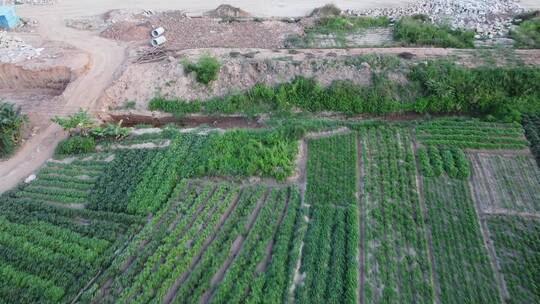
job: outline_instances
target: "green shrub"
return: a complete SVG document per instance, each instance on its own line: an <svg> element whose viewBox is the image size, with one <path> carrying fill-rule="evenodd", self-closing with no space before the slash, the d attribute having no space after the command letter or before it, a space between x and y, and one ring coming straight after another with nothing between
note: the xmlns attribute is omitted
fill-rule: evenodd
<svg viewBox="0 0 540 304"><path fill-rule="evenodd" d="M63 141L57 146L56 151L56 155L62 155L83 154L93 152L95 151L95 140L91 137L73 136Z"/></svg>
<svg viewBox="0 0 540 304"><path fill-rule="evenodd" d="M433 177L434 173L432 168L427 150L428 149L423 148L419 148L417 152L419 161L420 163L421 170L424 176L427 177Z"/></svg>
<svg viewBox="0 0 540 304"><path fill-rule="evenodd" d="M540 17L537 17L520 23L518 27L510 31L510 37L516 41L516 46L522 48L540 48Z"/></svg>
<svg viewBox="0 0 540 304"><path fill-rule="evenodd" d="M236 92L223 97L215 97L208 100L166 100L160 97L150 101L150 110L160 110L178 115L187 113L202 112L208 114L221 114L244 113L249 115L257 113L278 112L288 112L299 109L311 112L332 111L350 115L365 114L385 115L390 113L415 112L422 114L463 114L484 117L490 115L498 120L509 121L521 121L522 114L531 113L540 113L540 69L533 67L516 67L506 68L494 67L466 68L449 61L439 60L413 66L407 76L409 82L406 84L390 79L385 71L372 73L370 86L358 85L348 80L337 80L325 88L314 79L298 76L290 82L271 87L259 83L245 92Z"/></svg>
<svg viewBox="0 0 540 304"><path fill-rule="evenodd" d="M482 67L471 69L466 68L449 61L438 60L414 66L408 76L412 86L416 84L419 89L418 95L420 96L415 104L415 110L419 113L460 113L481 116L492 115L498 119L510 121L520 121L521 113L540 113L540 69L531 67L513 67L509 68L491 67Z"/></svg>
<svg viewBox="0 0 540 304"><path fill-rule="evenodd" d="M3 157L12 153L20 140L21 131L22 127L27 120L26 116L21 114L20 109L13 104L5 102L0 102L0 157Z"/></svg>
<svg viewBox="0 0 540 304"><path fill-rule="evenodd" d="M457 169L457 178L465 180L469 178L470 174L470 169L469 162L464 152L460 149L455 148L451 150L454 158L455 165Z"/></svg>
<svg viewBox="0 0 540 304"><path fill-rule="evenodd" d="M308 32L323 34L349 33L353 33L358 31L362 29L373 27L386 27L390 25L390 21L388 17L353 17L335 16L318 19L314 27L308 29Z"/></svg>
<svg viewBox="0 0 540 304"><path fill-rule="evenodd" d="M183 61L184 68L187 74L194 72L196 74L196 79L199 83L208 84L212 81L217 80L221 65L217 59L213 57L208 54L205 54L199 58L198 63L193 63L187 60Z"/></svg>
<svg viewBox="0 0 540 304"><path fill-rule="evenodd" d="M418 16L416 17L404 17L395 24L393 34L395 40L407 45L432 46L462 48L474 48L474 31L451 29L449 25L438 25L430 22L424 17Z"/></svg>
<svg viewBox="0 0 540 304"><path fill-rule="evenodd" d="M452 178L457 178L459 173L459 172L455 164L454 156L453 155L451 150L446 149L442 151L442 157L443 161L444 169L448 175Z"/></svg>
<svg viewBox="0 0 540 304"><path fill-rule="evenodd" d="M443 161L440 153L438 148L434 146L430 146L428 150L428 153L431 166L433 172L433 176L440 176L442 173L444 168L443 167Z"/></svg>

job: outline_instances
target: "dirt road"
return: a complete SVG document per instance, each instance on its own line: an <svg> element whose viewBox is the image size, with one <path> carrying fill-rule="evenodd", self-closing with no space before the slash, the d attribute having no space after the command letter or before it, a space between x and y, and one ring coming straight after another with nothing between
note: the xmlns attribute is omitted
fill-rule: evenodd
<svg viewBox="0 0 540 304"><path fill-rule="evenodd" d="M79 107L93 109L98 98L111 81L115 73L124 60L125 47L113 41L101 38L90 32L82 32L66 28L59 12L48 14L25 15L36 19L40 22L39 31L42 36L47 39L69 43L89 54L91 59L89 66L89 71L70 84L64 93L67 108ZM0 162L0 192L6 191L37 170L47 159L51 157L58 142L67 136L57 125L50 124L46 129L26 142L22 148L12 157L6 161Z"/></svg>

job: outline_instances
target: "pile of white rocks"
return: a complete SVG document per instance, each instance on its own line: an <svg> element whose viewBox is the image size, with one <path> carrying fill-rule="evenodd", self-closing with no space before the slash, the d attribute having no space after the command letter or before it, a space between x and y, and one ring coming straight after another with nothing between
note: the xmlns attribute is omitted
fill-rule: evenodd
<svg viewBox="0 0 540 304"><path fill-rule="evenodd" d="M8 33L4 31L0 31L0 62L7 63L15 63L35 58L40 56L44 48L35 48L30 45L25 43L22 39L12 36L8 35Z"/></svg>
<svg viewBox="0 0 540 304"><path fill-rule="evenodd" d="M514 0L419 0L405 7L376 9L361 11L348 11L349 14L360 16L387 16L395 20L405 16L409 16L417 14L423 14L428 16L433 22L442 23L448 23L454 28L462 28L474 30L477 34L477 38L483 37L487 38L500 37L506 35L512 24L513 17L517 14L521 13L525 10Z"/></svg>

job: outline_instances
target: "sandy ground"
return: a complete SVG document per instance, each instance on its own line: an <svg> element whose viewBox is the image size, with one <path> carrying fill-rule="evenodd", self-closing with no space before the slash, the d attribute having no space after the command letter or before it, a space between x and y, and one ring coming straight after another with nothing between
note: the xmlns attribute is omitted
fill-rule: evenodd
<svg viewBox="0 0 540 304"><path fill-rule="evenodd" d="M35 12L36 14L27 15L39 21L38 33L45 38L70 44L87 53L90 57L89 71L70 84L64 92L67 107L93 108L97 99L111 81L115 72L124 60L125 48L116 42L95 36L93 33L78 31L66 28L61 17L62 7L51 6L46 9L32 8L26 12ZM49 124L43 131L30 139L23 146L15 155L8 160L0 163L0 193L13 187L23 179L36 171L47 159L51 157L58 142L67 136L57 125Z"/></svg>

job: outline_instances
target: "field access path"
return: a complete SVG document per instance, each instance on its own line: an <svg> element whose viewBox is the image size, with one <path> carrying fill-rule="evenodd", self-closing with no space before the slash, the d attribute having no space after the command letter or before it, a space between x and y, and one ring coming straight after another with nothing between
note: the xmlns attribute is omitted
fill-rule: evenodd
<svg viewBox="0 0 540 304"><path fill-rule="evenodd" d="M125 56L125 47L114 41L101 38L91 32L83 32L68 28L64 24L61 12L45 10L41 11L37 8L32 7L26 12L23 8L23 16L39 20L38 31L44 39L64 42L72 45L87 53L90 59L88 66L88 71L71 83L64 92L65 106L71 108L93 109L97 106L96 102L101 94L114 78L114 74L123 63ZM59 126L51 123L44 131L29 139L13 157L0 163L0 193L12 188L29 175L35 172L45 161L51 157L57 144L67 136Z"/></svg>

